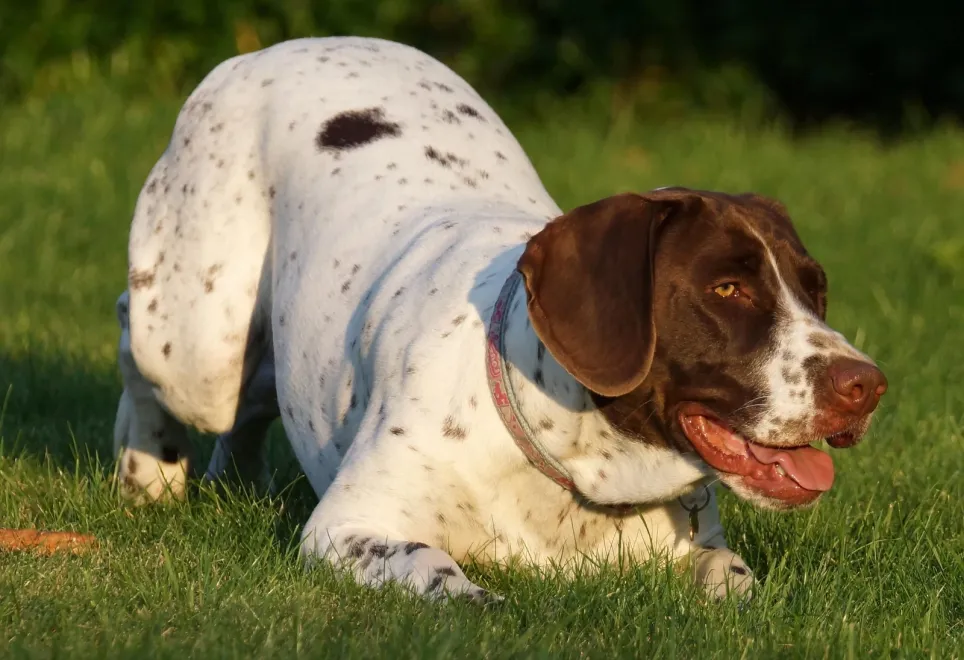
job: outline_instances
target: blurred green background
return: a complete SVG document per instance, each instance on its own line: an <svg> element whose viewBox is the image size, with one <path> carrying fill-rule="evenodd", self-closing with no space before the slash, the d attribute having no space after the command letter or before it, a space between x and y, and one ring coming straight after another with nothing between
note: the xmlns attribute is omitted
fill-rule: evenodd
<svg viewBox="0 0 964 660"><path fill-rule="evenodd" d="M84 557L0 553L0 657L334 657L664 657L679 658L964 657L964 224L964 65L953 4L926 0L914 3L651 0L329 0L270 3L265 0L41 0L0 2L0 527L76 530L97 536L100 549ZM275 425L271 453L284 491L273 501L231 490L224 498L204 490L181 505L133 510L121 505L110 442L118 395L116 298L126 285L126 246L133 205L148 173L167 145L183 98L214 64L297 35L362 34L408 42L445 61L473 83L509 125L562 209L620 192L669 185L769 194L785 202L809 250L825 266L830 282L829 322L883 367L891 385L867 440L835 456L839 480L817 508L786 515L756 509L727 492L720 498L729 541L763 581L751 607L709 607L686 580L650 564L567 580L530 571L466 566L471 579L508 597L501 610L447 609L359 588L324 569L306 573L294 553L301 528L317 501ZM202 459L211 456L212 439L194 436Z"/></svg>
<svg viewBox="0 0 964 660"><path fill-rule="evenodd" d="M738 113L753 121L781 115L803 125L830 118L857 120L888 130L922 127L934 119L964 113L964 66L955 3L940 0L896 1L654 0L321 0L212 0L39 0L25 4L6 0L0 6L0 99L6 102L26 94L65 90L105 74L129 93L183 93L222 59L288 38L311 35L356 34L400 40L430 52L452 66L482 91L516 99L527 106L550 94L554 98L606 86L619 100L678 113L681 107Z"/></svg>

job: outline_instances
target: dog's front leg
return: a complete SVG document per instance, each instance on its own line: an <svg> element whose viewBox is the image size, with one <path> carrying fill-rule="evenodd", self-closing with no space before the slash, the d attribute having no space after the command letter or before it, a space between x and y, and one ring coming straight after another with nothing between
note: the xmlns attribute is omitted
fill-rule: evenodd
<svg viewBox="0 0 964 660"><path fill-rule="evenodd" d="M417 595L434 600L465 599L479 603L496 602L503 599L470 582L452 557L442 550L417 541L395 540L366 528L313 528L309 525L303 538L302 553L308 559L323 558L331 563L339 570L349 571L358 583L374 587L380 587L390 582L395 582Z"/></svg>
<svg viewBox="0 0 964 660"><path fill-rule="evenodd" d="M712 599L718 600L734 594L741 599L750 599L755 581L753 574L740 556L728 548L720 519L715 490L711 487L686 496L677 503L671 504L673 517L678 521L678 530L692 530L694 537L689 544L691 549L683 562L692 567L695 580ZM707 497L704 504L697 503L701 497Z"/></svg>

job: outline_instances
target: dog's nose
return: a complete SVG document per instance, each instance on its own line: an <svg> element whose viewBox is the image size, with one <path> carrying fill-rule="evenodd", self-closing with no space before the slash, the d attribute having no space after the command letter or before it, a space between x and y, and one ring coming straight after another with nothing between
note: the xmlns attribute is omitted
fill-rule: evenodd
<svg viewBox="0 0 964 660"><path fill-rule="evenodd" d="M849 358L841 358L831 362L828 369L833 391L832 402L833 406L844 412L857 415L869 414L877 407L880 397L886 392L888 384L885 375L875 366L867 362Z"/></svg>

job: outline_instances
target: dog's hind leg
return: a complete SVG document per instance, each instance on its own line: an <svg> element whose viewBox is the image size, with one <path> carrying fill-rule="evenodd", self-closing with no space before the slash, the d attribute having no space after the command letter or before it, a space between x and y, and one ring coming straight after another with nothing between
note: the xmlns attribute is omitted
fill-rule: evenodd
<svg viewBox="0 0 964 660"><path fill-rule="evenodd" d="M228 482L235 481L245 485L251 485L270 492L273 488L266 456L266 438L269 427L280 414L276 394L273 357L269 351L261 360L241 397L235 423L231 430L219 436L204 479L211 482Z"/></svg>

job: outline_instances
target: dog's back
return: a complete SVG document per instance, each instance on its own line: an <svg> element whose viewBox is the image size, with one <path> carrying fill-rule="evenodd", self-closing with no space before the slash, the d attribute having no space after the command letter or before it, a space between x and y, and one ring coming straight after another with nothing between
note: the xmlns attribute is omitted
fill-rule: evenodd
<svg viewBox="0 0 964 660"><path fill-rule="evenodd" d="M375 39L329 38L293 41L224 62L209 75L185 103L169 145L145 185L138 202L130 240L130 336L134 358L145 379L158 385L160 401L177 417L207 431L226 432L235 422L244 385L267 359L276 371L284 422L300 460L319 494L326 488L367 411L374 381L393 396L417 398L457 384L458 363L433 374L446 361L418 361L460 343L464 331L482 343L482 308L492 302L526 239L559 210L544 190L528 158L497 115L468 84L441 63L407 46ZM486 283L484 269L497 270Z"/></svg>

